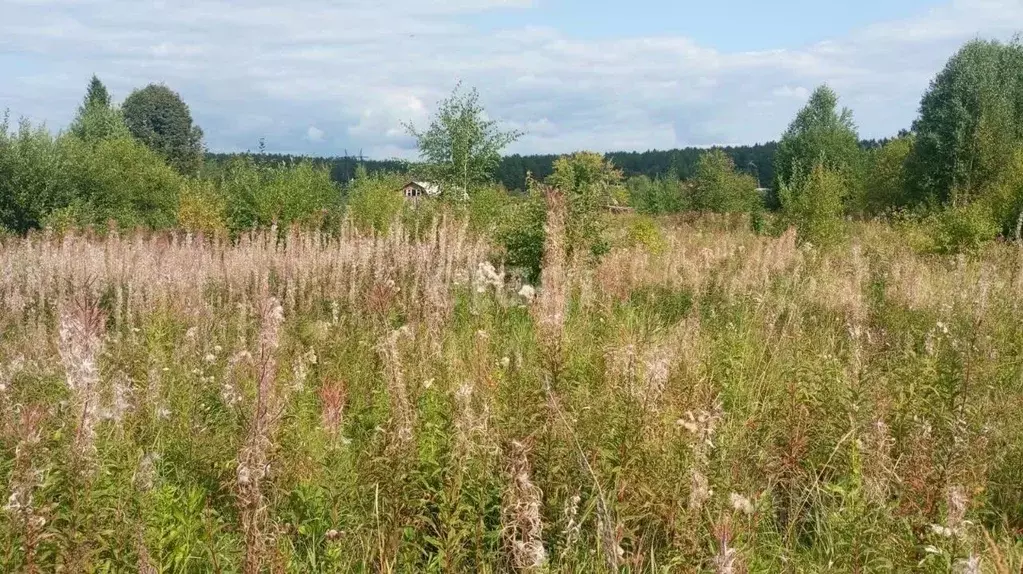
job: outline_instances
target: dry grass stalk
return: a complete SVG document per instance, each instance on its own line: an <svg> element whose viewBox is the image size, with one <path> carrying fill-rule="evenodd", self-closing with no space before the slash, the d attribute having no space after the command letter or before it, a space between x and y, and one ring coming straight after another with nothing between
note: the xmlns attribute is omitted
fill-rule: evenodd
<svg viewBox="0 0 1023 574"><path fill-rule="evenodd" d="M10 482L10 494L2 510L12 516L12 521L20 531L22 539L22 548L25 555L25 572L38 572L36 550L41 540L45 518L39 514L33 499L34 490L42 483L43 473L33 462L41 441L42 421L46 414L44 409L36 407L20 408L17 429L18 439Z"/></svg>
<svg viewBox="0 0 1023 574"><path fill-rule="evenodd" d="M281 415L285 407L285 398L276 385L277 360L276 353L279 345L281 328L284 321L283 308L276 298L268 298L264 303L262 311L262 325L259 337L259 359L260 369L257 385L256 399L247 436L239 453L236 474L236 494L245 542L245 554L243 571L247 574L259 573L265 564L267 549L270 545L270 534L267 527L267 512L262 483L269 473L269 460L273 444L273 438Z"/></svg>
<svg viewBox="0 0 1023 574"><path fill-rule="evenodd" d="M562 360L562 348L567 309L568 288L567 280L566 237L567 205L565 195L560 189L544 185L543 190L547 206L547 217L544 227L545 234L544 251L542 262L542 280L540 292L532 308L540 337L541 344L545 351L547 360L556 371Z"/></svg>
<svg viewBox="0 0 1023 574"><path fill-rule="evenodd" d="M339 437L343 426L344 409L347 403L348 395L347 384L342 380L329 380L322 385L319 391L321 406L321 424L323 429L333 437Z"/></svg>
<svg viewBox="0 0 1023 574"><path fill-rule="evenodd" d="M413 440L416 416L413 404L410 398L404 371L400 345L401 341L412 336L411 332L407 325L393 331L382 340L378 347L378 352L383 363L383 369L389 396L393 429L396 441L392 444L396 448L400 448L409 444Z"/></svg>
<svg viewBox="0 0 1023 574"><path fill-rule="evenodd" d="M75 419L72 453L81 472L88 472L95 454L95 426L101 414L100 407L101 396L99 367L98 363L104 342L105 318L97 306L89 298L65 303L60 312L58 349L66 375L66 382L71 394L72 413Z"/></svg>
<svg viewBox="0 0 1023 574"><path fill-rule="evenodd" d="M882 505L886 504L890 496L892 479L895 474L891 453L896 441L891 437L888 425L880 418L872 423L859 441L859 445L863 458L863 487L867 498L876 504Z"/></svg>
<svg viewBox="0 0 1023 574"><path fill-rule="evenodd" d="M522 572L536 572L543 569L547 561L547 554L543 544L543 524L540 512L542 501L542 492L532 481L531 475L532 471L526 445L517 441L512 441L508 446L506 471L508 479L502 511L504 533L510 547L513 567Z"/></svg>

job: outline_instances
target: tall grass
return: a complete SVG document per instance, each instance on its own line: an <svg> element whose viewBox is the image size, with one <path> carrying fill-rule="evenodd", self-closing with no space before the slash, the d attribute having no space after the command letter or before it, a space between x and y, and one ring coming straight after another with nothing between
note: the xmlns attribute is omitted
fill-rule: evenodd
<svg viewBox="0 0 1023 574"><path fill-rule="evenodd" d="M892 229L864 224L840 244L824 248L796 244L794 233L758 237L723 219L662 222L657 248L630 241L597 262L564 254L564 204L548 189L544 268L537 286L504 275L491 245L451 219L411 233L398 225L372 236L349 226L330 236L304 232L247 234L234 243L169 235L33 235L0 244L0 461L8 497L0 517L0 568L4 571L293 572L528 571L812 572L821 571L1018 572L1023 565L1023 420L1023 251L992 244L974 257L919 255Z"/></svg>

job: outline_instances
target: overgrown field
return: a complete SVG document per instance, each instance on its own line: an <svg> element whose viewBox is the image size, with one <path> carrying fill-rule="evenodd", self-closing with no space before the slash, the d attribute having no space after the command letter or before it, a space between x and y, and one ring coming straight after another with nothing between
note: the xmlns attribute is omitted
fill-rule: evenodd
<svg viewBox="0 0 1023 574"><path fill-rule="evenodd" d="M833 248L798 247L793 232L766 238L724 219L659 223L660 233L617 246L598 262L564 258L564 221L552 199L541 284L530 288L493 266L494 248L451 220L414 232L396 227L376 238L347 228L337 235L259 233L230 244L169 236L34 236L6 240L0 249L0 457L6 504L0 516L0 571L281 572L612 572L1019 572L1023 562L1023 249L989 244L976 257L920 255L893 229L866 223Z"/></svg>

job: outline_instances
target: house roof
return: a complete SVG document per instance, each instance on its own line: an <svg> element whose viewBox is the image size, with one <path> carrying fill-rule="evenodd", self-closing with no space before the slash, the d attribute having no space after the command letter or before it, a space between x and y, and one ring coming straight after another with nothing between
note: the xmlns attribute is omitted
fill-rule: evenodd
<svg viewBox="0 0 1023 574"><path fill-rule="evenodd" d="M425 193L430 196L436 196L440 194L440 186L435 183L423 181L410 181L403 187L407 187L410 185L414 185L424 190Z"/></svg>

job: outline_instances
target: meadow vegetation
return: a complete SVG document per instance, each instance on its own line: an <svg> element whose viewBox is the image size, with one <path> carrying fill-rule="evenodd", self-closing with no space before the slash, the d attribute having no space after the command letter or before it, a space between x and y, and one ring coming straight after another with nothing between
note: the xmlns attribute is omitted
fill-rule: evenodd
<svg viewBox="0 0 1023 574"><path fill-rule="evenodd" d="M425 159L402 173L358 173L342 188L315 162L265 163L247 154L203 164L200 131L175 93L159 85L139 90L117 108L98 79L92 82L74 123L59 135L26 123L0 125L0 329L0 470L7 498L0 514L0 570L7 572L821 572L1021 572L1023 566L1023 321L1023 158L1017 110L1023 47L977 40L964 47L933 82L913 130L870 150L862 147L851 115L826 85L817 90L778 143L777 179L766 192L722 150L707 150L689 179L628 177L602 154L582 151L559 158L545 177L526 174L524 194L513 195L492 182L499 150L518 136L486 118L475 92L453 94L418 137ZM443 197L405 200L400 186L423 174L439 181Z"/></svg>

